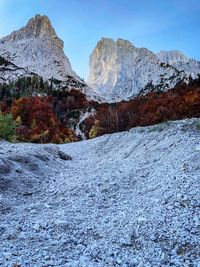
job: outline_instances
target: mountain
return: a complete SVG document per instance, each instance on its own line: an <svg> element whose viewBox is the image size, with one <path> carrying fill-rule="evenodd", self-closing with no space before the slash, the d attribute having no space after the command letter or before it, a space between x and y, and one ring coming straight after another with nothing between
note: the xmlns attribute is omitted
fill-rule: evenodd
<svg viewBox="0 0 200 267"><path fill-rule="evenodd" d="M191 78L196 79L200 71L200 62L193 59L188 58L178 51L165 51L155 54L146 48L138 48L128 41L121 39L114 40L107 38L102 38L97 44L94 50L90 56L89 73L87 84L74 72L68 59L63 50L64 43L57 35L47 16L36 15L28 21L27 25L5 37L0 40L0 83L9 83L25 76L37 76L49 84L53 84L53 88L57 90L70 89L79 89L90 99L100 102L118 102L136 97L139 95L154 91L165 91L175 87L178 83L188 82Z"/></svg>
<svg viewBox="0 0 200 267"><path fill-rule="evenodd" d="M0 83L4 83L14 81L12 80L17 80L19 78L27 75L28 73L26 69L22 68L20 68L14 64L8 61L4 58L0 56Z"/></svg>
<svg viewBox="0 0 200 267"><path fill-rule="evenodd" d="M74 87L73 83L74 84L79 87L85 86L84 81L79 78L77 74L73 71L69 60L64 53L63 47L64 45L63 41L57 36L55 31L51 24L50 19L46 16L37 15L28 21L27 25L5 37L0 40L0 56L9 62L15 65L20 69L24 68L23 69L27 72L33 72L47 80L53 78L61 81L65 81L66 86L69 81ZM10 76L12 77L12 72L10 72Z"/></svg>
<svg viewBox="0 0 200 267"><path fill-rule="evenodd" d="M90 56L88 84L97 94L108 102L116 102L135 97L140 94L144 94L150 91L164 91L174 87L177 84L181 82L187 82L189 79L189 74L195 77L200 71L200 63L192 60L191 59L186 69L187 62L183 64L181 60L176 64L171 64L166 60L162 59L161 54L157 55L145 48L136 48L131 42L121 39L117 39L117 41L107 38L102 38L97 44L94 50ZM197 68L192 68L194 64ZM193 69L195 69L194 74Z"/></svg>
<svg viewBox="0 0 200 267"><path fill-rule="evenodd" d="M197 78L198 74L200 74L200 61L186 57L182 52L175 50L171 50L173 51L160 51L157 55L160 61L164 62L173 66L180 71L182 70L189 75L194 79Z"/></svg>

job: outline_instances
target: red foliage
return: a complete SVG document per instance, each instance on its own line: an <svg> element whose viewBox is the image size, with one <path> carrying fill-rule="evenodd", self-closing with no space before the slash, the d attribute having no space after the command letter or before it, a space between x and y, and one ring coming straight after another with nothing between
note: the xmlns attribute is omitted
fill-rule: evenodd
<svg viewBox="0 0 200 267"><path fill-rule="evenodd" d="M74 133L70 130L60 124L54 113L53 108L53 97L32 97L30 98L21 98L15 101L12 106L11 111L15 120L20 123L19 127L17 129L18 139L22 141L28 141L45 143L49 142L60 143L68 141L75 141L76 139Z"/></svg>
<svg viewBox="0 0 200 267"><path fill-rule="evenodd" d="M136 126L144 126L159 123L168 120L174 120L195 117L200 117L200 79L191 82L189 85L180 85L173 89L161 93L150 93L145 96L141 96L131 100L113 104L99 104L96 102L88 102L84 94L77 90L72 90L69 92L58 92L56 96L21 98L17 100L8 99L0 103L0 108L3 113L12 112L14 118L19 124L17 129L18 139L24 141L41 142L45 143L50 142L59 143L78 140L73 131L67 128L75 125L71 121L77 122L81 111L85 111L88 107L92 107L96 109L96 116L87 118L80 126L88 138L90 130L95 123L97 124L98 134L99 135L121 131L124 131Z"/></svg>
<svg viewBox="0 0 200 267"><path fill-rule="evenodd" d="M92 127L93 126L95 122L95 118L93 116L89 116L91 117L86 118L84 122L84 132L86 137L89 138L89 132Z"/></svg>
<svg viewBox="0 0 200 267"><path fill-rule="evenodd" d="M3 101L0 101L0 111L4 113L10 113L11 109L11 107L13 102L14 101L10 98L7 99Z"/></svg>
<svg viewBox="0 0 200 267"><path fill-rule="evenodd" d="M25 141L40 142L45 143L50 142L59 143L78 140L73 131L68 128L69 126L71 129L71 120L78 119L77 116L79 116L81 110L86 109L90 104L83 93L77 90L71 90L70 92L66 91L59 92L55 91L55 96L37 97L21 98L17 100L11 99L7 99L1 102L0 103L0 109L3 113L7 113L11 112L14 118L18 123L17 132L18 140Z"/></svg>
<svg viewBox="0 0 200 267"><path fill-rule="evenodd" d="M165 92L159 93L150 93L145 96L141 96L132 100L128 101L124 101L116 104L108 105L104 104L97 107L97 114L96 119L100 122L100 126L101 132L99 132L99 136L103 133L110 133L127 130L132 127L139 126L145 126L159 123L168 120L175 120L194 117L200 117L200 80L197 80L188 85L180 85L173 89Z"/></svg>

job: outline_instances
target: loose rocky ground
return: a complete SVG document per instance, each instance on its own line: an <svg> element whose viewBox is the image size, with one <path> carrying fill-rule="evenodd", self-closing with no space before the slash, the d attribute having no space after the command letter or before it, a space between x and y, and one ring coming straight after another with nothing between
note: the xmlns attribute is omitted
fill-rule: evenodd
<svg viewBox="0 0 200 267"><path fill-rule="evenodd" d="M197 127L200 120L193 119L143 128L136 128L126 132L103 136L92 140L58 146L53 145L13 144L5 142L0 142L0 266L28 266L32 267L59 266L86 267L107 267L118 266L129 267L138 266L142 267L175 266L200 267L200 131Z"/></svg>

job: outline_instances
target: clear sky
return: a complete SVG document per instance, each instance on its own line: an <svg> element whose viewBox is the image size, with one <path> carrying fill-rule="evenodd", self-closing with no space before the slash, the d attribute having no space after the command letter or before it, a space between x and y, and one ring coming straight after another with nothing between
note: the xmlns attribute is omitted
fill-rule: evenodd
<svg viewBox="0 0 200 267"><path fill-rule="evenodd" d="M83 78L87 79L89 56L97 42L101 37L117 38L121 38L129 40L137 47L146 47L155 52L174 49L180 50L188 56L200 60L200 0L0 0L0 38L25 25L29 18L37 14L46 15L49 17L58 35L65 43L65 52L69 59L74 70Z"/></svg>

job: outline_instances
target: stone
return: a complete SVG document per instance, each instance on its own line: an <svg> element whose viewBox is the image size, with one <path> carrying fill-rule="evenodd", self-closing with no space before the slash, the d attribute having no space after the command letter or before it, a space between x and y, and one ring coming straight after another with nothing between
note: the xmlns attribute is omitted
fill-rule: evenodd
<svg viewBox="0 0 200 267"><path fill-rule="evenodd" d="M63 160L72 160L72 157L64 153L63 151L59 150L58 153L59 158Z"/></svg>
<svg viewBox="0 0 200 267"><path fill-rule="evenodd" d="M6 174L10 172L11 170L10 164L5 160L4 159L0 159L0 174Z"/></svg>
<svg viewBox="0 0 200 267"><path fill-rule="evenodd" d="M40 224L37 223L33 225L33 229L37 231L41 230L40 229Z"/></svg>

